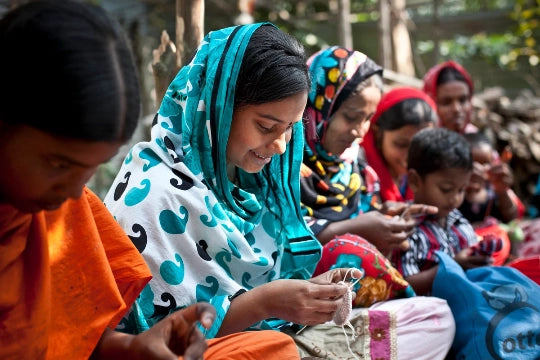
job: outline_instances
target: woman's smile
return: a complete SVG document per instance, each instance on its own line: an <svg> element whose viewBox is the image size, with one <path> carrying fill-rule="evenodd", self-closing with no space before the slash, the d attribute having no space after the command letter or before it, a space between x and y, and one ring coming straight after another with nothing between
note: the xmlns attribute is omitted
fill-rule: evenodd
<svg viewBox="0 0 540 360"><path fill-rule="evenodd" d="M272 155L268 156L266 156L262 154L260 154L254 151L252 151L250 152L254 155L255 161L261 165L265 165L269 163L271 161Z"/></svg>

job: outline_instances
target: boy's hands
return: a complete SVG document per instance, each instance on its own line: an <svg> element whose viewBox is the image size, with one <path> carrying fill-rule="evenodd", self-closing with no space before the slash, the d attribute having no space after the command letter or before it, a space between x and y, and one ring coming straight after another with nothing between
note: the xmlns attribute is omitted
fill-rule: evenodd
<svg viewBox="0 0 540 360"><path fill-rule="evenodd" d="M388 201L383 204L383 206L380 211L386 215L393 216L399 216L402 218L407 220L422 216L429 215L434 215L438 213L438 208L434 206L423 204L409 204L401 202L396 202Z"/></svg>
<svg viewBox="0 0 540 360"><path fill-rule="evenodd" d="M471 248L465 248L456 254L454 258L457 263L465 270L482 266L492 265L491 264L493 260L492 260L491 256L487 255L471 255Z"/></svg>

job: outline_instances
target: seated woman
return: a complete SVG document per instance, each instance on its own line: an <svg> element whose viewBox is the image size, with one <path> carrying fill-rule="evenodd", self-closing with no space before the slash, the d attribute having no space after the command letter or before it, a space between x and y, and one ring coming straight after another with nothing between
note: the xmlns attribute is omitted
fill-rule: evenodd
<svg viewBox="0 0 540 360"><path fill-rule="evenodd" d="M217 317L212 327L204 332L207 338L219 337L249 328L284 330L295 324L320 326L333 318L350 286L337 282L362 276L360 270L345 268L332 270L317 277L310 277L320 257L321 247L304 223L300 209L299 176L303 145L302 117L310 84L303 48L293 39L270 24L252 24L213 31L207 35L190 64L182 68L169 87L153 124L151 141L134 145L104 201L124 229L134 237L154 276L124 320L125 328L136 332L152 326L167 314L200 301L208 301L216 307ZM453 334L445 326L432 333L442 338L438 351L447 351ZM445 323L449 309L438 303L433 316ZM335 339L340 349L347 351L345 340ZM392 335L385 350L390 350Z"/></svg>
<svg viewBox="0 0 540 360"><path fill-rule="evenodd" d="M403 202L413 200L413 194L406 181L407 167L407 154L411 139L421 129L434 126L437 122L436 106L432 99L423 92L414 88L402 87L395 88L384 94L375 114L371 119L371 126L362 143L364 149L367 162L376 172L380 180L380 195L383 201L394 201Z"/></svg>
<svg viewBox="0 0 540 360"><path fill-rule="evenodd" d="M151 277L148 267L132 242L103 205L102 201L84 185L100 164L109 160L132 135L139 118L140 102L136 68L126 39L119 24L109 18L103 9L83 2L44 0L31 2L11 10L0 21L0 49L10 56L0 56L0 98L0 161L2 168L0 181L0 359L176 359L180 356L186 360L205 359L248 359L275 358L275 350L286 359L298 359L298 352L291 338L273 331L257 334L239 333L223 339L206 341L197 326L210 327L216 312L209 303L198 303L170 315L149 331L135 335L113 331ZM43 87L44 91L32 91L34 86Z"/></svg>
<svg viewBox="0 0 540 360"><path fill-rule="evenodd" d="M396 247L406 246L407 235L414 228L414 220L394 218L385 214L398 215L405 209L405 204L393 204L387 208L382 206L379 195L379 182L376 173L362 159L361 144L382 95L382 68L360 52L338 47L332 47L315 53L308 61L314 82L309 95L305 115L310 120L306 127L306 144L303 164L301 171L301 191L302 207L306 221L323 246L339 234L350 233L360 235L374 245L384 254ZM426 211L423 207L415 206L411 212ZM427 208L428 212L437 209Z"/></svg>
<svg viewBox="0 0 540 360"><path fill-rule="evenodd" d="M476 132L477 128L471 123L472 109L472 98L474 91L473 81L467 71L459 64L453 61L446 61L431 68L425 75L423 79L423 91L427 93L433 100L436 103L439 120L439 126L461 133Z"/></svg>

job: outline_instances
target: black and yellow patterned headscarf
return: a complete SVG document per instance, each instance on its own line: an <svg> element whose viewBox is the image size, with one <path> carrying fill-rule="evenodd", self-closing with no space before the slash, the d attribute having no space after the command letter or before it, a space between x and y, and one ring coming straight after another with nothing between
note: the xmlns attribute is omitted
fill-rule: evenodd
<svg viewBox="0 0 540 360"><path fill-rule="evenodd" d="M325 151L320 142L333 115L339 107L363 81L375 74L382 74L382 68L362 53L341 47L335 46L315 53L308 61L312 78L312 85L305 114L308 121L306 125L306 141L303 164L301 171L301 198L304 215L327 221L337 221L356 216L359 212L366 211L378 202L378 198L371 195L378 193L377 175L357 161L360 148L359 143L354 143L342 154L330 154ZM312 225L312 230L316 231Z"/></svg>

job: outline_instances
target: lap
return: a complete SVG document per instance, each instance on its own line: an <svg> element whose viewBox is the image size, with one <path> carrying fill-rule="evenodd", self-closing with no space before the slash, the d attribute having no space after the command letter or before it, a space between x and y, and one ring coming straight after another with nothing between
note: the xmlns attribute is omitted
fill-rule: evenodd
<svg viewBox="0 0 540 360"><path fill-rule="evenodd" d="M273 360L277 359L290 360L298 360L300 359L298 350L290 337L276 330L263 330L259 331L246 331L208 340L208 349L204 355L204 360Z"/></svg>
<svg viewBox="0 0 540 360"><path fill-rule="evenodd" d="M371 358L392 360L423 359L444 359L451 346L455 331L455 324L450 309L444 300L432 297L415 297L379 302L368 308L354 309L350 321L354 329L354 341L352 331L346 327L342 328L332 323L328 323L306 328L298 334L289 333L295 341L302 357L312 356L325 359L367 359ZM350 351L347 345L349 341Z"/></svg>

